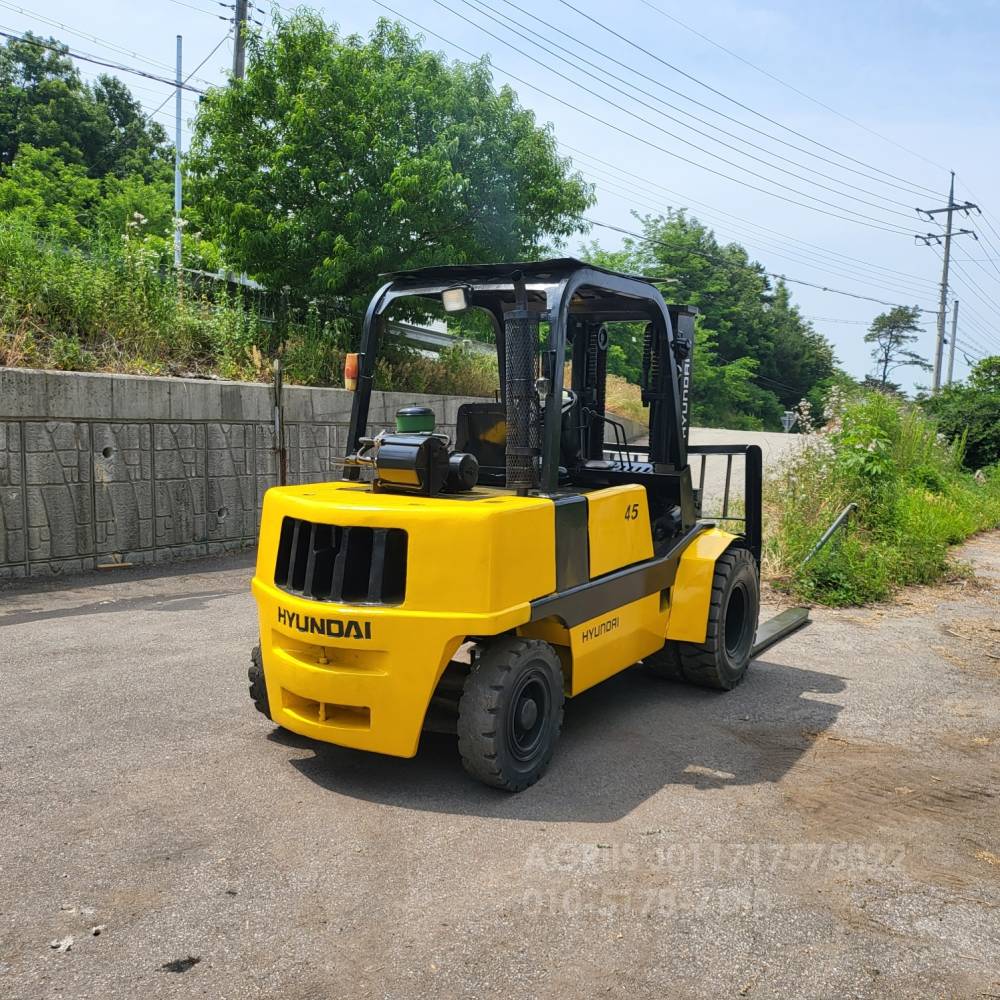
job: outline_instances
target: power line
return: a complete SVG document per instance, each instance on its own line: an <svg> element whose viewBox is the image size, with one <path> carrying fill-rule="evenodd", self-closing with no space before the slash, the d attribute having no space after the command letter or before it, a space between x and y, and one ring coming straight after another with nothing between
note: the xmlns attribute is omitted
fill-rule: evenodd
<svg viewBox="0 0 1000 1000"><path fill-rule="evenodd" d="M821 322L838 324L843 325L849 325L870 326L870 321L862 320L854 320L829 317L807 315L803 315L803 319L813 322Z"/></svg>
<svg viewBox="0 0 1000 1000"><path fill-rule="evenodd" d="M987 235L983 231L980 235L982 240L988 251L987 257L985 259L990 262L993 268L1000 277L1000 266L998 266L997 258L1000 257L1000 252ZM987 212L980 207L978 210L980 218L999 241L1000 239L1000 234L994 226ZM963 186L967 189L974 199L975 195L963 181Z"/></svg>
<svg viewBox="0 0 1000 1000"><path fill-rule="evenodd" d="M727 266L753 271L758 270L747 265L741 265L702 251L650 237L620 227L583 216L576 216L580 221L616 232L644 242L660 245L668 249L683 250ZM759 272L788 283L793 283L835 294L840 294L856 299L893 307L900 307L899 304L859 294L790 277L785 274L768 271L760 267ZM921 312L932 313L935 311L917 307Z"/></svg>
<svg viewBox="0 0 1000 1000"><path fill-rule="evenodd" d="M700 205L717 214L736 221L756 230L799 244L803 247L834 259L839 258L849 264L857 264L903 278L910 282L928 286L936 284L932 279L924 278L840 252L813 244L725 211L705 202L690 197L647 178L560 141L559 145L571 153L602 165L614 173L624 175L637 181L646 188L655 188L679 199L686 204ZM595 169L588 164L584 164L591 170Z"/></svg>
<svg viewBox="0 0 1000 1000"><path fill-rule="evenodd" d="M924 291L911 287L906 287L894 280L878 275L865 277L866 272L854 273L844 270L847 265L830 264L826 261L805 258L791 253L780 245L776 248L764 241L758 244L766 254L770 254L831 275L907 296L920 296ZM645 199L633 190L616 189L599 178L594 178L609 192L632 206L639 204L662 216L663 207ZM760 240L761 238L753 234L748 237L736 232L740 240Z"/></svg>
<svg viewBox="0 0 1000 1000"><path fill-rule="evenodd" d="M901 278L876 273L856 264L836 259L821 250L817 251L806 245L807 249L800 249L795 246L789 247L775 239L760 235L745 226L739 226L727 221L713 223L710 217L700 213L693 217L733 233L741 240L751 240L768 252L839 276L893 290L906 295L924 295L931 283L912 277ZM599 169L583 164L597 176L582 175L614 195L634 204L639 204L659 214L663 215L663 206L652 201L655 196L617 177L603 177ZM613 186L621 183L622 189Z"/></svg>
<svg viewBox="0 0 1000 1000"><path fill-rule="evenodd" d="M147 113L143 118L143 123L148 123L154 115L159 114L170 99L176 96L178 86L182 87L200 70L225 42L229 36L228 32L191 73L179 85L175 79L172 83L173 89L156 109ZM109 159L125 141L126 137L124 133L105 153L94 165L92 169L96 171L107 163ZM183 129L190 136L194 134L190 129Z"/></svg>
<svg viewBox="0 0 1000 1000"><path fill-rule="evenodd" d="M16 41L55 52L60 55L92 63L122 72L133 74L175 87L177 86L176 82L138 68L105 61L92 55L72 51L66 46L54 46L13 33L9 30L0 30L0 36ZM186 84L181 84L182 88L197 94L204 94L205 90Z"/></svg>
<svg viewBox="0 0 1000 1000"><path fill-rule="evenodd" d="M964 281L974 289L982 302L998 314L1000 314L1000 307L994 298L986 293L982 288L968 273L959 263L952 259L951 264L958 272L962 277Z"/></svg>
<svg viewBox="0 0 1000 1000"><path fill-rule="evenodd" d="M968 276L960 266L956 265L964 291L969 294L962 297L963 307L963 325L972 325L975 330L978 326L980 335L987 339L1000 343L1000 336L992 329L995 322L983 316L971 304L969 297L973 297L982 304L985 309L993 311L992 307L988 304L981 288L974 282L969 281ZM943 261L943 255L935 246L931 246L934 253Z"/></svg>
<svg viewBox="0 0 1000 1000"><path fill-rule="evenodd" d="M155 67L169 71L173 69L171 65L125 48L93 34L76 29L66 24L24 8L0 0L0 7L44 23L51 27L56 27L67 33L72 34L93 42L103 47Z"/></svg>
<svg viewBox="0 0 1000 1000"><path fill-rule="evenodd" d="M813 167L775 152L773 145L777 142L843 170L858 174L873 181L913 193L909 189L842 164L750 125L665 84L659 80L572 35L561 30L510 0L503 0L507 5L529 16L532 23L527 25L484 5L483 0L460 0L466 5L497 23L502 19L506 28L547 54L554 48L565 53L570 59L582 62L583 66L573 63L576 69L588 74L588 68L623 84L631 90L649 97L656 102L700 123L713 131L707 133L626 93L626 96L672 121L741 154L768 165L779 159L812 172L819 176L862 192L907 208L911 207L909 203L895 201L877 193L825 173ZM714 114L768 139L769 146L763 146L718 126L653 94L620 76L578 55L580 48L588 49L606 61L622 67L631 73ZM572 41L578 48L571 49L550 38L544 38L544 44L534 38L538 24L542 24ZM715 133L719 133L767 154L768 159L762 160L716 138ZM783 168L775 168L811 183L816 183ZM620 88L602 81L616 92L623 93Z"/></svg>
<svg viewBox="0 0 1000 1000"><path fill-rule="evenodd" d="M962 319L963 335L968 336L968 330L974 332L976 336L987 342L1000 346L996 333L990 331L989 322L975 309L970 304L967 297L963 297L963 315Z"/></svg>
<svg viewBox="0 0 1000 1000"><path fill-rule="evenodd" d="M575 6L567 0L557 0L562 4L588 21L673 71L746 111L800 138L843 158L930 193L934 193L932 189L905 180L906 179L847 155L838 150L793 129L734 98L664 59L601 21Z"/></svg>
<svg viewBox="0 0 1000 1000"><path fill-rule="evenodd" d="M696 150L712 158L759 179L821 204L855 215L867 218L865 214L816 196L784 183L718 154L684 137L661 126L598 92L556 69L550 66L548 72L566 81L609 105L665 135L684 144L687 148ZM889 214L896 215L909 220L912 212L902 212L834 188L784 168L774 167L784 174L823 190ZM477 21L458 12L442 0L432 0L435 4L459 19L473 26L506 47L529 59L533 58L529 53L494 33ZM683 122L679 124L740 155L767 166L772 166L772 162L746 152L707 133ZM611 84L604 82L604 85L642 106L675 122L679 120ZM538 45L544 52L546 48L530 38L525 38L532 44ZM468 0L459 0L478 11ZM893 202L909 209L911 207L901 202ZM599 72L604 72L592 64L588 64ZM586 70L574 65L578 71L586 72ZM702 164L694 164L703 168Z"/></svg>
<svg viewBox="0 0 1000 1000"><path fill-rule="evenodd" d="M789 392L798 394L801 389L790 386L773 378L755 373L751 377L753 380L775 387L783 389Z"/></svg>
<svg viewBox="0 0 1000 1000"><path fill-rule="evenodd" d="M225 16L184 1L182 0L168 0L173 4L226 21L232 20ZM219 6L227 6L224 4L219 4Z"/></svg>
<svg viewBox="0 0 1000 1000"><path fill-rule="evenodd" d="M982 361L985 357L994 355L997 352L992 352L976 342L975 340L967 337L964 333L961 337L956 337L956 344L965 351L973 351L978 352L978 356L974 354L973 356L976 361Z"/></svg>
<svg viewBox="0 0 1000 1000"><path fill-rule="evenodd" d="M975 331L981 338L1000 344L996 334L990 331L987 320L975 309L970 304L967 297L962 300L965 307L963 311L963 327Z"/></svg>
<svg viewBox="0 0 1000 1000"><path fill-rule="evenodd" d="M985 339L996 341L1000 343L995 332L990 331L990 321L972 306L969 297L972 293L968 289L964 290L970 294L962 296L963 310L963 327L970 328L974 330Z"/></svg>
<svg viewBox="0 0 1000 1000"><path fill-rule="evenodd" d="M230 36L228 31L219 41L202 61L198 65L182 82L181 86L187 83L217 52ZM163 108L174 95L169 93L167 96L152 114L155 114Z"/></svg>
<svg viewBox="0 0 1000 1000"><path fill-rule="evenodd" d="M942 170L948 169L929 158L884 135L805 92L735 52L671 14L663 10L648 0L639 0L647 7L676 24L777 83L849 123L929 164ZM932 189L924 188L928 193Z"/></svg>
<svg viewBox="0 0 1000 1000"><path fill-rule="evenodd" d="M493 67L507 77L571 110L616 132L677 159L750 189L796 206L872 229L902 235L910 235L907 231L890 224L881 225L863 218L853 218L799 201L731 176L683 156L677 152L638 135L582 108L568 100L559 97L491 62ZM387 11L398 19L406 21L427 34L437 38L476 61L480 58L476 54L392 7L380 0L372 0L373 4ZM595 93L600 99L627 113L633 114ZM810 195L804 196L823 204L829 204ZM764 178L768 182L784 188L780 183ZM861 215L848 209L842 210L854 215ZM588 89L575 84L580 89Z"/></svg>

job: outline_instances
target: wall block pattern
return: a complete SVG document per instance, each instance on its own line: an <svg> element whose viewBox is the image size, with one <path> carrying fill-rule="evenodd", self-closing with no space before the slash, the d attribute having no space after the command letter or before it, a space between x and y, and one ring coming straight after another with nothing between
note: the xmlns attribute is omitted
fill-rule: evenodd
<svg viewBox="0 0 1000 1000"><path fill-rule="evenodd" d="M150 563L240 550L255 544L264 492L278 482L272 389L269 385L0 368L0 579L81 572L107 563ZM344 390L288 387L282 396L289 484L338 479L347 441L352 394ZM453 435L460 398L374 392L369 433L391 426L396 409L415 402L435 410L440 431Z"/></svg>

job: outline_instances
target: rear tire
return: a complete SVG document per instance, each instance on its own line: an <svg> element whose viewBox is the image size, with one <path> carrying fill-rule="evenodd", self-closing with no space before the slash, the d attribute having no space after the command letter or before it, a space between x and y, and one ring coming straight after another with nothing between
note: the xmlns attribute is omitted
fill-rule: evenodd
<svg viewBox="0 0 1000 1000"><path fill-rule="evenodd" d="M541 777L550 762L561 730L564 702L562 669L559 658L552 646L540 640L504 637L480 646L480 652L465 682L460 702L457 728L463 765L469 774L488 785L513 792L524 790Z"/></svg>
<svg viewBox="0 0 1000 1000"><path fill-rule="evenodd" d="M250 695L258 711L270 720L271 716L267 691L264 676L262 661L261 647L257 644L251 652L251 663L248 673Z"/></svg>
<svg viewBox="0 0 1000 1000"><path fill-rule="evenodd" d="M748 668L759 616L759 584L755 559L746 548L730 548L717 560L713 580L706 639L702 645L667 640L662 650L643 660L648 669L658 676L699 686L721 690L731 690L743 680Z"/></svg>
<svg viewBox="0 0 1000 1000"><path fill-rule="evenodd" d="M677 682L684 682L683 668L680 661L678 648L680 644L671 640L666 640L662 649L644 658L643 665L648 672L662 679Z"/></svg>

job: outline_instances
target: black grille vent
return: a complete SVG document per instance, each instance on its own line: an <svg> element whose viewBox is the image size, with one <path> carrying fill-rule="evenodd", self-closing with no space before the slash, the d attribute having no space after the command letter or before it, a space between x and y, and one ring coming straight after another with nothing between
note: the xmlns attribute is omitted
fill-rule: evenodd
<svg viewBox="0 0 1000 1000"><path fill-rule="evenodd" d="M288 592L311 600L344 603L392 605L402 603L405 596L407 550L406 530L318 524L285 516L282 526L275 571L275 585Z"/></svg>

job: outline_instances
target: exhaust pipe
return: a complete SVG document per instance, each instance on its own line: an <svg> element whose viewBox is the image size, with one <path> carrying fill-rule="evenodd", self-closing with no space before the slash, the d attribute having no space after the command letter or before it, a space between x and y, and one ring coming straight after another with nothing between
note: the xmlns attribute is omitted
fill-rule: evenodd
<svg viewBox="0 0 1000 1000"><path fill-rule="evenodd" d="M540 323L538 314L519 306L526 305L522 298L518 307L505 315L506 366L505 371L506 420L507 436L505 453L506 465L506 485L523 495L538 486L536 458L540 452L538 436L539 418L539 402L535 382L535 359L537 355Z"/></svg>

